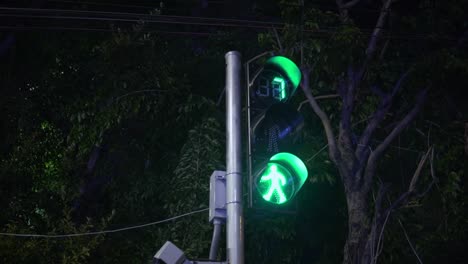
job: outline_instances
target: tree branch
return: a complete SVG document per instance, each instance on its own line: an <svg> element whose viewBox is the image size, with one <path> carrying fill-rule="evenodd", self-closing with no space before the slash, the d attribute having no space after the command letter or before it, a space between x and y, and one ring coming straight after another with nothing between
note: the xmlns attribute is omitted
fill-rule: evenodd
<svg viewBox="0 0 468 264"><path fill-rule="evenodd" d="M339 8L344 9L348 9L354 6L361 1L359 0L353 0L346 3L342 3L344 2L341 0L339 0L337 1Z"/></svg>
<svg viewBox="0 0 468 264"><path fill-rule="evenodd" d="M416 184L419 179L422 169L427 159L427 158L432 151L433 147L431 146L427 151L420 161L417 168L414 173L411 181L407 191L401 195L400 196L400 197L387 208L385 213L389 213L405 204L408 199L414 195L418 195L416 193L416 187L415 189ZM433 182L437 179L433 178ZM432 186L432 184L429 185Z"/></svg>
<svg viewBox="0 0 468 264"><path fill-rule="evenodd" d="M339 97L341 97L337 94L330 94L328 95L323 95L314 97L316 101L324 99L331 99ZM308 99L303 101L299 104L299 105L297 109L297 111L300 111L302 107L304 104L309 102Z"/></svg>
<svg viewBox="0 0 468 264"><path fill-rule="evenodd" d="M283 54L284 51L280 40L279 35L276 28L274 27L272 27L273 32L275 36L278 46L279 49L281 54Z"/></svg>
<svg viewBox="0 0 468 264"><path fill-rule="evenodd" d="M372 179L375 174L377 162L384 152L388 147L393 140L403 131L415 117L419 111L423 104L427 90L425 89L419 93L417 97L416 104L410 112L401 120L384 140L381 144L379 144L375 150L371 153L366 166L364 178L364 190L367 192L370 188L372 184Z"/></svg>
<svg viewBox="0 0 468 264"><path fill-rule="evenodd" d="M308 69L302 69L302 73L303 79L302 77L301 87L309 103L313 110L317 115L320 119L325 130L328 143L329 151L329 155L332 161L334 161L336 165L339 160L339 153L337 147L336 141L333 133L330 121L327 115L320 107L312 94L309 82L309 78L310 70Z"/></svg>
<svg viewBox="0 0 468 264"><path fill-rule="evenodd" d="M418 260L419 263L422 264L424 263L421 260L421 259L417 253L416 249L415 248L411 242L408 235L407 234L407 233L401 221L400 220L399 218L398 221L403 231L407 241L411 248L414 254Z"/></svg>
<svg viewBox="0 0 468 264"><path fill-rule="evenodd" d="M375 51L376 44L379 39L381 35L382 30L389 11L390 6L392 2L392 0L386 0L383 5L381 9L380 14L373 32L369 41L368 48L367 46L366 52L367 60L369 60L373 55Z"/></svg>
<svg viewBox="0 0 468 264"><path fill-rule="evenodd" d="M384 195L387 193L389 186L385 184L381 184L378 191L377 197L375 200L374 218L371 230L369 245L371 253L371 259L373 264L378 257L378 253L380 248L380 243L382 239L385 226L388 219L388 214L382 224L381 221L382 217L381 212L382 214L382 206ZM381 224L383 227L378 226ZM377 238L377 233L379 235Z"/></svg>
<svg viewBox="0 0 468 264"><path fill-rule="evenodd" d="M361 1L359 0L352 0L348 2L345 3L343 0L336 0L336 3L338 7L339 11L341 17L343 22L347 22L348 18L348 9L349 9L354 6Z"/></svg>
<svg viewBox="0 0 468 264"><path fill-rule="evenodd" d="M343 100L342 111L341 110L340 130L339 134L340 142L343 142L351 147L351 117L354 105L354 94L356 82L356 78L361 78L353 70L350 65L348 68L347 78L348 78L347 82L343 81L342 80L338 86L339 92Z"/></svg>
<svg viewBox="0 0 468 264"><path fill-rule="evenodd" d="M399 197L395 202L391 203L387 209L383 210L381 206L382 202L382 197L386 190L383 185L380 186L378 198L377 198L375 207L374 220L372 228L371 238L370 244L371 248L370 248L373 259L373 263L376 263L382 249L381 245L381 241L385 228L388 219L391 213L398 208L402 207L413 196L421 196L416 194L416 185L420 177L421 172L430 154L431 156L431 170L432 168L432 161L434 150L432 145L426 152L419 162L417 167L410 182L408 190L399 196ZM375 245L375 236L378 231L380 233L379 237L377 241L377 245ZM430 185L428 189L433 185L436 180L434 176L431 171L433 180ZM423 193L423 194L427 193L427 190Z"/></svg>
<svg viewBox="0 0 468 264"><path fill-rule="evenodd" d="M422 158L418 165L418 166L414 174L410 183L408 191L410 192L414 192L418 180L421 173L422 168L426 161L432 151L432 147L431 146Z"/></svg>
<svg viewBox="0 0 468 264"><path fill-rule="evenodd" d="M418 197L424 197L432 188L435 183L437 183L438 179L435 175L435 171L433 166L434 152L434 147L432 147L430 162L430 171L432 179L431 183L428 186L425 191L419 194L418 193Z"/></svg>
<svg viewBox="0 0 468 264"><path fill-rule="evenodd" d="M394 97L401 88L402 83L406 78L409 72L410 71L406 71L400 78L396 84L393 88L391 94L386 94L381 91L376 87L373 88L374 92L381 98L379 105L376 111L371 118L363 133L359 139L355 154L361 164L365 160L370 141L372 136L378 125L382 122L391 106Z"/></svg>
<svg viewBox="0 0 468 264"><path fill-rule="evenodd" d="M168 90L156 89L145 89L147 90L143 90L133 91L128 93L120 96L115 99L116 102L125 97L131 95L139 93L154 92L168 92Z"/></svg>
<svg viewBox="0 0 468 264"><path fill-rule="evenodd" d="M390 39L387 39L385 42L385 43L380 53L379 57L379 61L382 61L385 53L388 47L388 45L390 41Z"/></svg>

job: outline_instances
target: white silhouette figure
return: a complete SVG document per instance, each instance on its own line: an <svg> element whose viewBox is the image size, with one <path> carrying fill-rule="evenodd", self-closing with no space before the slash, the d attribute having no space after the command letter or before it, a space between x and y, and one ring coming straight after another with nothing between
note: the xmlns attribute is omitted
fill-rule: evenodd
<svg viewBox="0 0 468 264"><path fill-rule="evenodd" d="M278 204L284 203L287 200L285 195L281 187L285 185L286 184L286 180L285 176L278 172L277 167L276 165L272 165L269 170L270 170L270 172L266 174L265 174L261 177L260 182L271 181L270 186L268 191L263 197L265 200L270 201L271 197L274 193L276 193Z"/></svg>

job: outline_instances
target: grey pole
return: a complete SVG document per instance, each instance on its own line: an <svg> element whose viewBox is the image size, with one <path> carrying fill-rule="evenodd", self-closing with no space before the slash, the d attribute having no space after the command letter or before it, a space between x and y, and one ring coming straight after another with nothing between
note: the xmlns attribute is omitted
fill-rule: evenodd
<svg viewBox="0 0 468 264"><path fill-rule="evenodd" d="M227 231L227 251L228 263L235 264L244 264L244 225L242 202L242 164L241 155L242 151L241 146L241 56L239 52L235 51L231 51L225 54L226 66L226 160L227 165L226 172L226 183Z"/></svg>
<svg viewBox="0 0 468 264"><path fill-rule="evenodd" d="M213 232L212 243L210 249L209 256L209 260L215 261L216 260L218 251L220 238L221 235L222 221L216 218L213 221L214 230Z"/></svg>

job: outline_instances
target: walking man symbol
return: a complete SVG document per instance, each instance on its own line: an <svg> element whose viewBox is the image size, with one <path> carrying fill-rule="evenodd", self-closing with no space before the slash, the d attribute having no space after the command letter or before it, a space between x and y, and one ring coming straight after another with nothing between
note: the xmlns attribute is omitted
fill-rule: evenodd
<svg viewBox="0 0 468 264"><path fill-rule="evenodd" d="M282 188L280 188L286 184L286 179L284 175L279 172L276 165L273 165L269 168L270 172L265 174L261 177L260 182L270 181L270 186L267 193L263 195L263 198L268 201L270 201L273 194L275 194L275 195L277 199L277 203L280 204L286 202L287 200Z"/></svg>

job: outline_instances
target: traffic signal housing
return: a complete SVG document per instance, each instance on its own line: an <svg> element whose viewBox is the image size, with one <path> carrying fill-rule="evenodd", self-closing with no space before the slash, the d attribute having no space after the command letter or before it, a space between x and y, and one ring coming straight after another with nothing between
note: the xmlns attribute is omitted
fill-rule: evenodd
<svg viewBox="0 0 468 264"><path fill-rule="evenodd" d="M264 200L274 204L284 204L292 198L302 186L307 178L308 174L307 168L300 158L290 153L284 152L280 152L272 156L257 178L257 189Z"/></svg>
<svg viewBox="0 0 468 264"><path fill-rule="evenodd" d="M298 87L301 79L301 72L294 62L283 56L273 56L267 60L257 73L254 80L250 81L247 75L249 85L248 100L248 115L249 143L248 150L249 188L250 196L249 203L252 208L254 191L256 199L275 206L287 204L298 192L308 177L308 171L303 161L296 154L298 133L302 127L304 119L300 113L288 103Z"/></svg>

